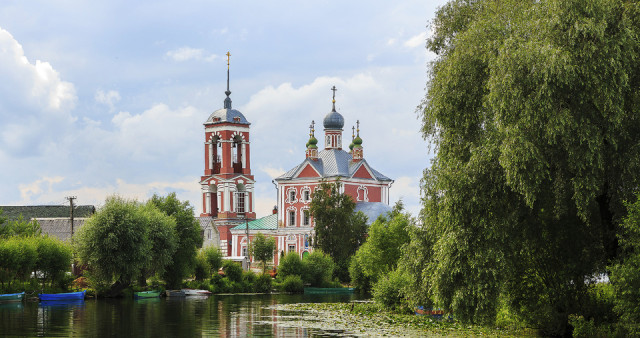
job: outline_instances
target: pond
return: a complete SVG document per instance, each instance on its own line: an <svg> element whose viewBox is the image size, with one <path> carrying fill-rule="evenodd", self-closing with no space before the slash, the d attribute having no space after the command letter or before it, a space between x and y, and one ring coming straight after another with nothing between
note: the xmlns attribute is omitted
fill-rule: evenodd
<svg viewBox="0 0 640 338"><path fill-rule="evenodd" d="M350 335L349 331L326 328L310 327L307 322L300 320L297 312L278 309L278 305L300 303L339 302L349 302L358 299L353 295L273 295L258 294L254 295L214 295L210 297L176 297L139 300L127 299L88 299L84 301L47 303L32 301L17 303L0 304L0 336L37 336L58 337L79 336L149 337L170 336L174 337L219 336L273 336L296 337Z"/></svg>

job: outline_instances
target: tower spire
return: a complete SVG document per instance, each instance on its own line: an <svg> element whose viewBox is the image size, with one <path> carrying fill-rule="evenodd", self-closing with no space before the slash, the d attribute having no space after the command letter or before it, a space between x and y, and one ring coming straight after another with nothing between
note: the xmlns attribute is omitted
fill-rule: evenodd
<svg viewBox="0 0 640 338"><path fill-rule="evenodd" d="M332 105L333 103L332 110L332 111L336 111L335 106L335 96L337 89L334 84L334 86L331 89L333 92Z"/></svg>
<svg viewBox="0 0 640 338"><path fill-rule="evenodd" d="M232 102L229 96L230 96L231 92L229 88L229 77L230 79L229 73L230 57L231 55L229 51L226 53L227 57L227 67L228 65L227 74L227 89L225 92L226 96L227 96L224 101L224 108L227 109L231 109L231 102Z"/></svg>

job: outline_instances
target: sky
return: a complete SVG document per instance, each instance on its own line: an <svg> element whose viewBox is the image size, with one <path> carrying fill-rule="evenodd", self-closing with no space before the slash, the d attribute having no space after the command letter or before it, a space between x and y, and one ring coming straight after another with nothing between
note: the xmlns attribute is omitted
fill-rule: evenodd
<svg viewBox="0 0 640 338"><path fill-rule="evenodd" d="M425 50L429 21L445 0L431 1L190 1L28 1L10 0L0 3L0 205L67 205L66 196L77 196L76 204L102 206L106 197L114 194L143 201L155 194L177 193L179 199L189 201L198 215L201 211L200 177L204 170L204 122L213 111L222 108L226 86L226 52L231 52L230 85L233 108L241 111L251 124L251 168L256 180L257 216L268 216L276 202L276 190L271 180L303 161L311 120L316 121L319 147L323 149L321 121L331 110L331 87L336 85L336 109L345 117L344 148L348 146L352 127L359 120L365 158L372 167L395 181L390 190L390 204L400 199L414 216L420 209L420 180L433 155L420 132L420 121L415 109L424 98L428 64L435 56Z"/></svg>

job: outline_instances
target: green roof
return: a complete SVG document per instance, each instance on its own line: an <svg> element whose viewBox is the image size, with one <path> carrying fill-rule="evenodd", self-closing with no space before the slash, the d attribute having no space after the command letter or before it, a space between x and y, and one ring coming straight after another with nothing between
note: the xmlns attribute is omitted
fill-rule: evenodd
<svg viewBox="0 0 640 338"><path fill-rule="evenodd" d="M273 214L268 216L267 216L248 222L248 226L249 230L276 230L278 226L277 219L277 214ZM231 229L234 230L246 230L247 226L246 224L241 224Z"/></svg>
<svg viewBox="0 0 640 338"><path fill-rule="evenodd" d="M53 205L51 206L43 205L41 206L0 206L3 211L0 217L4 217L10 220L16 220L21 214L26 221L33 218L64 218L70 216L70 210L69 206L59 205ZM90 217L96 210L93 205L84 205L74 207L74 217L83 218Z"/></svg>

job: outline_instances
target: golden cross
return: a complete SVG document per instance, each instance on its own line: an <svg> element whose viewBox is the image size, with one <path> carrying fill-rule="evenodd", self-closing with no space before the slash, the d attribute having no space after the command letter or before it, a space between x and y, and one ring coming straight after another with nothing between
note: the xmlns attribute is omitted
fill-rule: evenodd
<svg viewBox="0 0 640 338"><path fill-rule="evenodd" d="M229 51L226 53L227 57L227 63L229 69L229 65L230 57L231 55Z"/></svg>

